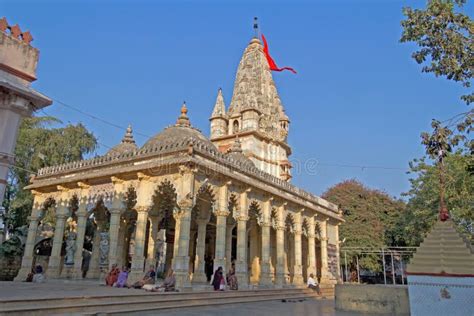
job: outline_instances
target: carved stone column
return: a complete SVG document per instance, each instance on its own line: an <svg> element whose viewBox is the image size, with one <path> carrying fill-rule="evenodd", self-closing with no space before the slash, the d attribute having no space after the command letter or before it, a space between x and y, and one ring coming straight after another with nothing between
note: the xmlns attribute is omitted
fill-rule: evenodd
<svg viewBox="0 0 474 316"><path fill-rule="evenodd" d="M101 238L100 233L102 232L104 223L100 222L96 222L96 229L94 233L93 242L92 252L89 263L89 268L87 272L86 278L91 279L96 279L100 277L100 244Z"/></svg>
<svg viewBox="0 0 474 316"><path fill-rule="evenodd" d="M325 220L320 221L321 246L321 283L330 283L330 277L328 265L328 254L327 245L328 241L327 232L327 219L323 219Z"/></svg>
<svg viewBox="0 0 474 316"><path fill-rule="evenodd" d="M156 244L155 242L157 238L159 218L155 216L154 217L150 217L150 226L148 240L148 246L147 253L146 266L155 266L155 268L157 264L156 251Z"/></svg>
<svg viewBox="0 0 474 316"><path fill-rule="evenodd" d="M77 230L76 247L74 257L73 279L82 279L83 274L82 272L83 250L84 241L87 222L87 205L88 195L87 197L88 190L84 188L81 192L81 196L79 200L79 204L77 214Z"/></svg>
<svg viewBox="0 0 474 316"><path fill-rule="evenodd" d="M193 279L193 282L201 282L203 283L207 281L207 278L205 272L205 259L204 261L205 253L205 242L206 234L207 220L202 219L197 221L198 227L198 232L196 250L196 254Z"/></svg>
<svg viewBox="0 0 474 316"><path fill-rule="evenodd" d="M124 181L116 177L112 177L111 179L114 186L114 194L112 202L112 206L110 212L109 239L109 251L108 256L109 270L114 264L118 264L118 244L120 227L121 215L124 208L124 202L123 202L126 189L126 185Z"/></svg>
<svg viewBox="0 0 474 316"><path fill-rule="evenodd" d="M226 252L225 256L226 260L226 266L229 270L232 264L232 241L233 235L232 237L232 232L235 226L234 224L227 224L226 231Z"/></svg>
<svg viewBox="0 0 474 316"><path fill-rule="evenodd" d="M249 278L248 273L247 250L247 233L248 211L248 206L247 195L249 190L244 190L240 195L240 204L239 202L240 209L239 214L234 218L237 222L237 248L236 265L235 263L236 271L236 276L238 280L238 284L240 289L248 288L248 284Z"/></svg>
<svg viewBox="0 0 474 316"><path fill-rule="evenodd" d="M341 273L340 256L340 250L339 231L339 227L340 223L338 223L335 225L336 249L336 263L337 267L336 272L336 279L337 283L342 283Z"/></svg>
<svg viewBox="0 0 474 316"><path fill-rule="evenodd" d="M49 277L54 278L59 277L60 273L61 263L61 253L64 235L65 223L67 217L67 213L68 201L67 193L63 193L61 199L58 203L56 210L56 222L53 240L53 244L49 260L47 273Z"/></svg>
<svg viewBox="0 0 474 316"><path fill-rule="evenodd" d="M301 217L301 213L297 213L295 216L295 220L294 243L294 261L293 280L293 284L300 285L304 283L302 272L302 244L301 237L302 239Z"/></svg>
<svg viewBox="0 0 474 316"><path fill-rule="evenodd" d="M284 210L286 203L284 203L278 207L277 212L277 217L275 222L276 238L276 249L275 286L278 288L282 288L286 283L286 270L285 265L286 261L285 246L285 232L286 228L283 220L283 216Z"/></svg>
<svg viewBox="0 0 474 316"><path fill-rule="evenodd" d="M180 201L179 200L178 205L180 209L180 224L178 245L177 254L178 254L174 261L174 269L176 277L176 287L181 288L186 288L190 287L189 268L189 242L190 232L192 204L192 199L184 199Z"/></svg>
<svg viewBox="0 0 474 316"><path fill-rule="evenodd" d="M308 227L309 231L307 232L308 244L308 266L307 273L308 277L311 273L316 276L316 263L315 242L315 224L314 219L315 218L311 217L308 220Z"/></svg>
<svg viewBox="0 0 474 316"><path fill-rule="evenodd" d="M174 235L173 250L172 267L176 266L175 265L175 260L178 256L179 243L179 239L181 223L181 215L179 212L175 212L173 215L173 216L175 220L175 230Z"/></svg>
<svg viewBox="0 0 474 316"><path fill-rule="evenodd" d="M25 244L25 248L23 256L20 270L18 274L15 279L15 281L25 281L27 276L31 272L32 268L34 254L34 250L38 228L39 221L41 214L44 198L39 194L35 194L34 197L33 207L31 216L29 216L29 225L27 239Z"/></svg>
<svg viewBox="0 0 474 316"><path fill-rule="evenodd" d="M271 198L270 200L265 201L263 207L263 222L261 226L261 234L262 252L261 267L260 284L266 286L272 285L271 261L270 250L270 239L271 217Z"/></svg>
<svg viewBox="0 0 474 316"><path fill-rule="evenodd" d="M118 264L118 243L120 224L122 209L120 208L110 209L110 216L109 239L110 240L109 247L109 255L108 253L109 261L109 270L114 264Z"/></svg>
<svg viewBox="0 0 474 316"><path fill-rule="evenodd" d="M237 221L237 247L236 270L236 275L238 280L239 288L243 289L248 287L248 279L249 281L248 273L247 250L247 226L248 216L240 216L236 219Z"/></svg>
<svg viewBox="0 0 474 316"><path fill-rule="evenodd" d="M145 238L149 206L136 206L137 215L137 219L135 235L135 250L132 259L131 272L129 278L130 282L134 282L138 280L143 277L145 260L144 254Z"/></svg>

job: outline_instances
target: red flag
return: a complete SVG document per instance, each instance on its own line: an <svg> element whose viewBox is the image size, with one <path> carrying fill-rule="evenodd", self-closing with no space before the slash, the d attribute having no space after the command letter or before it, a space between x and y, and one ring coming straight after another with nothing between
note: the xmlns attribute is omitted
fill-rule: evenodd
<svg viewBox="0 0 474 316"><path fill-rule="evenodd" d="M289 67L285 67L281 68L278 67L275 62L270 55L268 45L266 39L263 34L261 36L264 43L264 53L268 62L271 71L279 71L288 70L296 74L296 72L293 68Z"/></svg>

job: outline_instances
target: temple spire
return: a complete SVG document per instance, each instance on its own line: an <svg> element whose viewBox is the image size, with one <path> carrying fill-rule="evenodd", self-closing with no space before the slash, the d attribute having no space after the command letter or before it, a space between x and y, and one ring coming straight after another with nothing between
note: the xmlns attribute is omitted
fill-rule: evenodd
<svg viewBox="0 0 474 316"><path fill-rule="evenodd" d="M184 101L182 106L181 109L181 114L178 118L176 124L178 126L186 127L190 127L191 126L190 121L187 115L188 110L187 109L186 102Z"/></svg>
<svg viewBox="0 0 474 316"><path fill-rule="evenodd" d="M122 143L135 144L135 141L133 137L133 132L131 124L129 124L126 130L126 132L121 142Z"/></svg>
<svg viewBox="0 0 474 316"><path fill-rule="evenodd" d="M211 118L220 117L225 117L226 112L225 109L225 104L223 96L222 90L223 89L219 88L217 96L216 101L212 114Z"/></svg>

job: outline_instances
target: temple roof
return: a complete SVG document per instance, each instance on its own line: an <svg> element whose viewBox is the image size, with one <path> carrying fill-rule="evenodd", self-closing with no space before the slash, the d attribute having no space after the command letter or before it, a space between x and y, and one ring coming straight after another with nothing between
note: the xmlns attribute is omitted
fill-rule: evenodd
<svg viewBox="0 0 474 316"><path fill-rule="evenodd" d="M432 229L420 245L407 267L407 273L412 274L418 274L463 276L468 275L474 276L474 255L472 247L466 242L456 230L451 220L442 221L438 220Z"/></svg>
<svg viewBox="0 0 474 316"><path fill-rule="evenodd" d="M183 141L188 141L201 143L206 145L212 148L216 149L215 145L197 129L191 126L190 120L187 115L187 108L185 102L181 109L181 115L179 116L175 125L166 128L162 131L151 138L143 145L142 149L150 149L161 145L165 145L179 143Z"/></svg>
<svg viewBox="0 0 474 316"><path fill-rule="evenodd" d="M129 125L123 138L120 144L117 145L109 150L106 154L106 155L110 155L114 154L114 155L127 153L136 151L138 148L133 137L133 133L131 125Z"/></svg>
<svg viewBox="0 0 474 316"><path fill-rule="evenodd" d="M249 168L255 167L255 165L249 158L245 156L242 149L240 140L237 137L226 155L236 161L241 163L244 167Z"/></svg>
<svg viewBox="0 0 474 316"><path fill-rule="evenodd" d="M278 132L276 128L280 114L284 110L270 71L268 63L264 54L262 46L258 38L253 38L245 50L239 64L234 85L233 94L228 113L229 118L246 110L255 110L264 115L260 129L278 138Z"/></svg>

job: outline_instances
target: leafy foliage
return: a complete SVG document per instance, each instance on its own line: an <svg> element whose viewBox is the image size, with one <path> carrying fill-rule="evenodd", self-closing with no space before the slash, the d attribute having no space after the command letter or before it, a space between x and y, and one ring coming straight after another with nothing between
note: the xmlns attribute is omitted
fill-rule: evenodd
<svg viewBox="0 0 474 316"><path fill-rule="evenodd" d="M418 246L437 218L439 207L439 173L442 172L440 168L427 162L425 158L413 161L410 164L411 173L417 176L410 179L411 189L405 194L409 199L405 216L401 217L401 222L398 224L404 232L404 238L403 243L409 246ZM451 217L457 225L459 231L469 239L473 240L474 228L474 176L467 171L468 167L473 164L473 157L470 155L459 150L455 153L447 156L444 160L446 203Z"/></svg>
<svg viewBox="0 0 474 316"><path fill-rule="evenodd" d="M97 144L96 137L81 124L74 125L70 124L61 128L49 128L50 124L61 122L53 117L33 117L23 119L19 132L15 153L16 158L15 162L16 168L11 169L6 197L4 204L7 211L7 222L10 230L26 224L28 215L31 210L33 200L30 192L22 189L29 183L31 173L35 173L40 168L53 165L65 163L77 160L83 159L85 155L91 153L96 149Z"/></svg>
<svg viewBox="0 0 474 316"><path fill-rule="evenodd" d="M340 229L340 239L345 241L343 246L348 247L359 247L380 248L387 245L392 245L396 243L397 232L394 230L398 221L398 217L404 211L405 205L402 201L393 199L385 193L377 190L369 189L359 182L355 180L347 180L332 187L324 193L322 197L338 205L343 210L345 222ZM372 256L363 256L360 262L361 266L375 271L379 271L381 267L378 262L379 258Z"/></svg>
<svg viewBox="0 0 474 316"><path fill-rule="evenodd" d="M0 245L0 257L7 256L11 257L16 256L21 256L23 252L24 244L27 235L27 231L26 227L22 227L14 230L11 237Z"/></svg>
<svg viewBox="0 0 474 316"><path fill-rule="evenodd" d="M463 87L470 88L474 65L474 24L470 17L460 12L459 11L467 0L429 0L426 9L413 9L409 7L404 8L403 12L406 17L401 23L403 30L401 42L414 42L421 48L412 54L412 56L418 64L424 64L422 72L433 73L437 76L445 76L447 79L462 83ZM468 104L474 101L474 94L472 93L460 97Z"/></svg>

